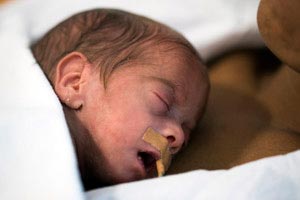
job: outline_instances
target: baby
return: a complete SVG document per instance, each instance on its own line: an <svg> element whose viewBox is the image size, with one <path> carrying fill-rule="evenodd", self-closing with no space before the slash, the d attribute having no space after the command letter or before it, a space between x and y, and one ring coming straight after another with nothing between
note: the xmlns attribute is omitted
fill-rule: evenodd
<svg viewBox="0 0 300 200"><path fill-rule="evenodd" d="M146 131L150 129L158 133L166 139L171 156L175 155L188 141L190 133L203 113L209 90L209 82L205 67L196 51L192 46L183 36L166 26L146 18L119 10L105 9L96 9L77 14L59 24L50 31L32 46L33 54L52 85L63 106L66 119L76 151L81 175L85 188L90 189L101 186L143 179L155 176L154 169L155 161L160 159L162 155L155 147L143 139Z"/></svg>

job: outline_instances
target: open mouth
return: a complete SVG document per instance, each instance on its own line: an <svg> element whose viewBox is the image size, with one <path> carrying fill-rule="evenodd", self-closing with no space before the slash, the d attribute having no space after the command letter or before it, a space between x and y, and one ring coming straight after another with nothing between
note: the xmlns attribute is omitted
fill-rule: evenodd
<svg viewBox="0 0 300 200"><path fill-rule="evenodd" d="M148 175L155 176L154 172L155 173L157 173L156 170L156 160L157 160L153 154L146 152L139 152L138 154L138 158L143 164L145 170Z"/></svg>

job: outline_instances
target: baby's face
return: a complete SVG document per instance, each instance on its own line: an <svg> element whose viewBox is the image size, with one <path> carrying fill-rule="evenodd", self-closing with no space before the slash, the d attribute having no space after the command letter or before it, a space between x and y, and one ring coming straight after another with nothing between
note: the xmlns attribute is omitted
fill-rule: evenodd
<svg viewBox="0 0 300 200"><path fill-rule="evenodd" d="M143 179L153 176L153 169L155 162L160 156L159 152L143 140L144 132L150 127L158 132L168 139L170 148L172 154L176 154L189 139L190 130L195 127L197 120L200 116L205 103L207 92L208 84L203 77L200 68L203 68L198 60L185 61L188 59L180 59L181 53L170 53L162 52L163 56L157 51L147 63L143 62L134 62L119 68L109 78L106 90L99 78L98 68L92 74L86 86L87 89L85 102L82 109L77 116L86 132L83 141L78 141L79 145L77 150L82 173L93 177L106 183L117 183Z"/></svg>

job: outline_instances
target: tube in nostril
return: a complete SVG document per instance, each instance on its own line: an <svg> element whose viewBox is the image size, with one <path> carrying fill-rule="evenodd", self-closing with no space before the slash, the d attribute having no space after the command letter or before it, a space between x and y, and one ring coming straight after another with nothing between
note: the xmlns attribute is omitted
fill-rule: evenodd
<svg viewBox="0 0 300 200"><path fill-rule="evenodd" d="M144 134L143 139L144 141L148 143L155 148L160 151L161 156L159 157L161 158L156 161L157 174L158 176L162 176L166 171L170 165L172 157L170 150L168 139L157 132L150 127L149 127Z"/></svg>

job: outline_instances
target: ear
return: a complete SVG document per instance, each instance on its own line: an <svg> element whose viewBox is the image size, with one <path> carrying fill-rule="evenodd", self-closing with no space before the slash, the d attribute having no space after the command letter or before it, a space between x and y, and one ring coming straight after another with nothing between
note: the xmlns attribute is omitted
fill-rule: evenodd
<svg viewBox="0 0 300 200"><path fill-rule="evenodd" d="M83 87L86 82L86 73L89 69L90 71L91 63L87 60L86 56L79 52L71 52L60 60L56 67L55 73L54 84L54 89L60 100L63 103L67 106L72 109L80 109L83 105L84 102Z"/></svg>

